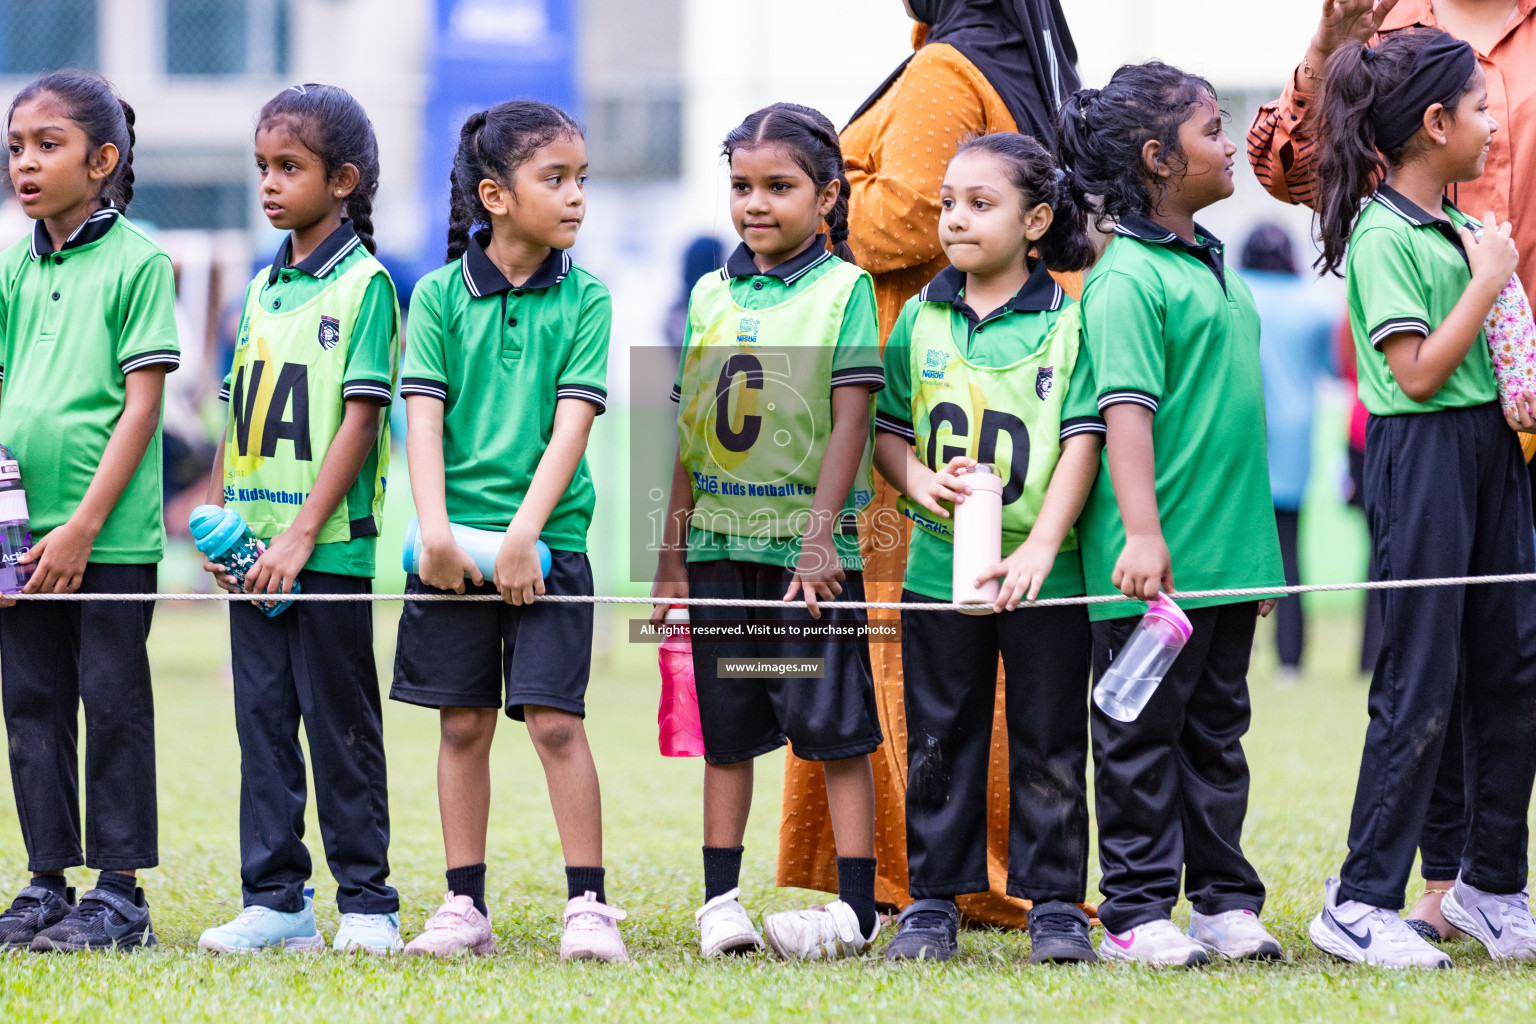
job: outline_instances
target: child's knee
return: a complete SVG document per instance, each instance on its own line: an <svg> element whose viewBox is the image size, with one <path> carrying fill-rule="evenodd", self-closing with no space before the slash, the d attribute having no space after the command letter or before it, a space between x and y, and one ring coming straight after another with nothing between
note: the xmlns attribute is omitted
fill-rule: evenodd
<svg viewBox="0 0 1536 1024"><path fill-rule="evenodd" d="M495 709L477 709L458 708L454 709L442 709L440 720L440 734L442 746L456 753L467 753L486 747L493 738L499 712Z"/></svg>
<svg viewBox="0 0 1536 1024"><path fill-rule="evenodd" d="M572 713L555 709L525 706L525 721L532 741L540 754L557 757L565 756L584 743L585 737L582 719Z"/></svg>

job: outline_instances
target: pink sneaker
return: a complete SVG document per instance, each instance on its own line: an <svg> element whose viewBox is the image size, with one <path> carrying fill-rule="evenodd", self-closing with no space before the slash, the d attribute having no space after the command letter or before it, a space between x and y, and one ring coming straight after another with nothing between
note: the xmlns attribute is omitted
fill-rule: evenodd
<svg viewBox="0 0 1536 1024"><path fill-rule="evenodd" d="M584 896L570 899L564 913L564 930L560 946L561 960L596 960L606 962L627 962L627 951L616 923L628 917L625 911L598 901L594 892L588 891Z"/></svg>
<svg viewBox="0 0 1536 1024"><path fill-rule="evenodd" d="M425 955L446 958L467 952L475 956L495 954L497 946L488 914L483 916L474 906L473 901L469 896L457 895L450 891L445 898L445 902L426 924L424 931L405 946L404 952L408 955Z"/></svg>

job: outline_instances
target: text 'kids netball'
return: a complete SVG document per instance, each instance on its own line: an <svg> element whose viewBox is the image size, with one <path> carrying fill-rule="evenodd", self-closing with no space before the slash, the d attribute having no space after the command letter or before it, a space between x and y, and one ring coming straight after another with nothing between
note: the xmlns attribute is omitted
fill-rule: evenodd
<svg viewBox="0 0 1536 1024"><path fill-rule="evenodd" d="M1003 562L988 569L984 578L1004 578L992 616L905 610L901 633L908 735L906 813L909 887L915 901L904 910L886 959L949 958L958 950L958 895L987 891L987 788L999 655L1004 663L1009 744L1009 895L1030 901L1031 962L1095 961L1082 902L1086 899L1089 619L1084 607L1018 609L1021 600L1082 595L1085 589L1074 527L1094 479L1104 430L1076 306L1049 272L1083 270L1094 258L1084 218L1048 151L1030 136L997 132L962 144L947 168L941 192L939 240L952 264L906 304L885 347L886 388L877 398L876 464L914 520L902 601L951 601L955 509L971 496L968 470L986 461L1003 477Z"/></svg>
<svg viewBox="0 0 1536 1024"><path fill-rule="evenodd" d="M1479 224L1443 198L1448 186L1480 177L1497 123L1487 114L1489 84L1471 46L1437 30L1392 35L1373 49L1354 42L1336 51L1326 67L1318 221L1326 270L1344 270L1359 373L1359 396L1368 409L1364 493L1375 573L1384 580L1529 572L1536 570L1529 477L1515 430L1536 431L1528 392L1506 422L1482 325L1519 262L1509 228L1488 212ZM1482 942L1494 958L1536 959L1536 930L1527 899L1527 815L1536 768L1530 716L1536 692L1536 584L1390 590L1383 593L1383 646L1372 677L1367 731L1349 832L1349 852L1308 932L1318 948L1348 961L1395 967L1451 967L1453 961L1398 917L1440 765L1447 725L1460 701L1467 827L1464 849L1445 852L1458 863L1457 879L1439 908L1446 921Z"/></svg>
<svg viewBox="0 0 1536 1024"><path fill-rule="evenodd" d="M267 547L243 578L246 592L371 595L389 456L388 417L399 353L399 313L393 281L374 255L372 203L380 181L377 142L367 114L350 94L334 86L307 84L286 89L262 107L253 141L263 211L272 225L288 231L274 259L248 286L234 361L220 394L229 404L223 443L214 461L207 501L237 511ZM389 815L379 687L374 661L371 605L363 601L296 603L279 614L249 601L230 603L231 664L242 773L240 820L242 911L233 921L203 931L198 946L219 953L325 948L314 918L310 855L303 841L306 798L305 762L298 735L302 721L314 774L319 824L342 918L333 949L387 954L400 949L398 893L388 883ZM225 590L238 589L226 566L209 561L203 566Z"/></svg>
<svg viewBox="0 0 1536 1024"><path fill-rule="evenodd" d="M24 212L36 222L30 234L0 255L0 432L26 475L31 529L38 540L22 561L36 565L25 593L154 593L163 551L161 417L165 374L179 365L172 260L124 215L133 197L134 110L97 74L65 70L37 79L19 91L7 114L10 184ZM66 951L155 945L156 938L136 872L158 864L154 714L147 640L154 605L147 602L22 603L0 598L0 676L12 782L32 879L0 918L0 948ZM86 840L82 854L76 722L84 705ZM83 863L101 874L76 905L64 872Z"/></svg>
<svg viewBox="0 0 1536 1024"><path fill-rule="evenodd" d="M391 699L439 709L441 732L437 785L447 864L447 898L405 952L424 955L487 954L496 950L486 892L486 839L490 809L490 749L500 713L525 723L543 766L564 855L567 893L560 953L563 959L627 960L618 925L626 913L606 902L599 782L583 723L593 637L592 605L533 603L535 594L592 595L594 582L586 551L596 492L584 454L593 419L605 408L611 302L606 287L569 257L585 214L586 150L581 128L566 112L547 104L514 100L475 114L464 123L453 167L448 264L419 281L413 300L401 388L409 413L408 460L423 549L419 574L407 578L407 593L499 593L505 603L407 603L400 622ZM452 537L451 524L504 533L490 581ZM551 550L550 574L542 575L538 541Z"/></svg>
<svg viewBox="0 0 1536 1024"><path fill-rule="evenodd" d="M1086 341L1107 433L1104 462L1079 524L1088 593L1121 594L1147 601L1178 586L1188 590L1284 585L1268 475L1259 350L1259 317L1247 286L1225 261L1223 244L1193 220L1201 210L1233 194L1233 154L1211 84L1163 63L1121 67L1103 90L1082 89L1066 101L1058 125L1058 156L1076 195L1114 235L1086 279L1081 305ZM1280 958L1282 949L1258 921L1266 891L1240 847L1250 781L1241 742L1251 720L1247 678L1256 618L1275 602L1227 598L1184 602L1195 633L1138 718L1126 723L1092 711L1104 926L1100 957L1159 965L1204 964L1212 954L1228 958ZM1137 625L1141 602L1091 605L1095 675L1102 677ZM1182 883L1193 907L1188 935L1169 920Z"/></svg>
<svg viewBox="0 0 1536 1024"><path fill-rule="evenodd" d="M705 904L696 914L704 955L756 950L764 943L738 897L742 852L753 787L753 759L791 742L798 757L823 763L836 839L839 899L823 906L769 915L763 925L770 948L787 959L839 959L867 951L876 934L873 779L869 756L880 744L863 610L843 609L837 599L864 600L856 514L871 498L872 393L883 385L872 284L847 251L847 184L836 131L824 114L784 102L756 111L726 137L732 220L742 240L722 271L704 276L694 287L674 398L679 403L677 460L654 595L784 601L782 609L692 608L695 626L733 620L768 626L780 635L771 639L711 640L696 635L692 648L705 753L704 846ZM723 678L720 659L765 657L822 663L822 677ZM854 640L789 635L825 613L833 625L859 628ZM705 485L715 478L743 484L729 489Z"/></svg>

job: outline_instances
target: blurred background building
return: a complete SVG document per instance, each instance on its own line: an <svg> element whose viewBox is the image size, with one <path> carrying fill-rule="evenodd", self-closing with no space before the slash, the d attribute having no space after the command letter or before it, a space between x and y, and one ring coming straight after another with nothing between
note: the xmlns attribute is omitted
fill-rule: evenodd
<svg viewBox="0 0 1536 1024"><path fill-rule="evenodd" d="M626 482L628 349L663 344L667 313L680 293L682 253L702 235L734 246L718 142L750 110L781 99L817 106L840 125L910 50L911 24L900 0L779 0L771 6L744 0L43 0L0 0L0 91L11 93L35 73L63 66L95 67L109 76L138 111L134 218L154 227L177 262L188 363L172 377L181 409L167 412L174 429L211 434L223 413L212 398L227 358L229 309L281 239L259 215L250 136L261 103L291 83L320 80L352 90L372 115L381 145L382 179L375 219L381 254L403 290L442 260L449 162L465 115L508 97L539 98L571 108L586 123L592 171L588 220L575 254L615 293L615 326L610 378L615 413L601 418L592 456L606 481ZM1220 91L1238 147L1238 198L1211 210L1207 226L1235 247L1258 220L1279 221L1292 235L1303 264L1311 259L1306 212L1282 207L1264 196L1243 160L1242 136L1257 104L1277 94L1313 30L1308 16L1278 23L1268 6L1212 0L1065 0L1085 84L1101 84L1118 64L1156 57L1208 76ZM625 510L618 486L605 489L594 538L595 564L613 555L599 589L638 589L621 569ZM392 499L409 504L401 451ZM0 225L13 238L27 228L12 209Z"/></svg>

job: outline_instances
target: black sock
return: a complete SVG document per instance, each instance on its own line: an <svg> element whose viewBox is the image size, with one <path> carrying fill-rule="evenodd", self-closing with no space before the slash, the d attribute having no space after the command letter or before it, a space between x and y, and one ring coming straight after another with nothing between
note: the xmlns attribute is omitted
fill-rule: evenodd
<svg viewBox="0 0 1536 1024"><path fill-rule="evenodd" d="M854 910L862 933L866 938L872 936L877 922L877 914L874 896L874 887L876 872L876 858L836 857L839 887L839 898Z"/></svg>
<svg viewBox="0 0 1536 1024"><path fill-rule="evenodd" d="M580 867L566 866L568 894L568 899L579 898L589 891L594 893L598 902L606 903L604 884L605 871L604 867Z"/></svg>
<svg viewBox="0 0 1536 1024"><path fill-rule="evenodd" d="M483 915L489 916L485 898L485 887L486 865L482 863L473 865L447 869L446 876L448 889L455 894L470 897L476 910Z"/></svg>
<svg viewBox="0 0 1536 1024"><path fill-rule="evenodd" d="M739 846L728 848L703 846L703 857L706 903L738 886L744 847Z"/></svg>
<svg viewBox="0 0 1536 1024"><path fill-rule="evenodd" d="M67 891L66 878L63 874L39 874L32 877L30 882L31 886L44 889L62 898L66 898Z"/></svg>
<svg viewBox="0 0 1536 1024"><path fill-rule="evenodd" d="M100 873L97 884L97 888L112 893L130 901L134 899L137 883L136 876L116 871L105 870Z"/></svg>

